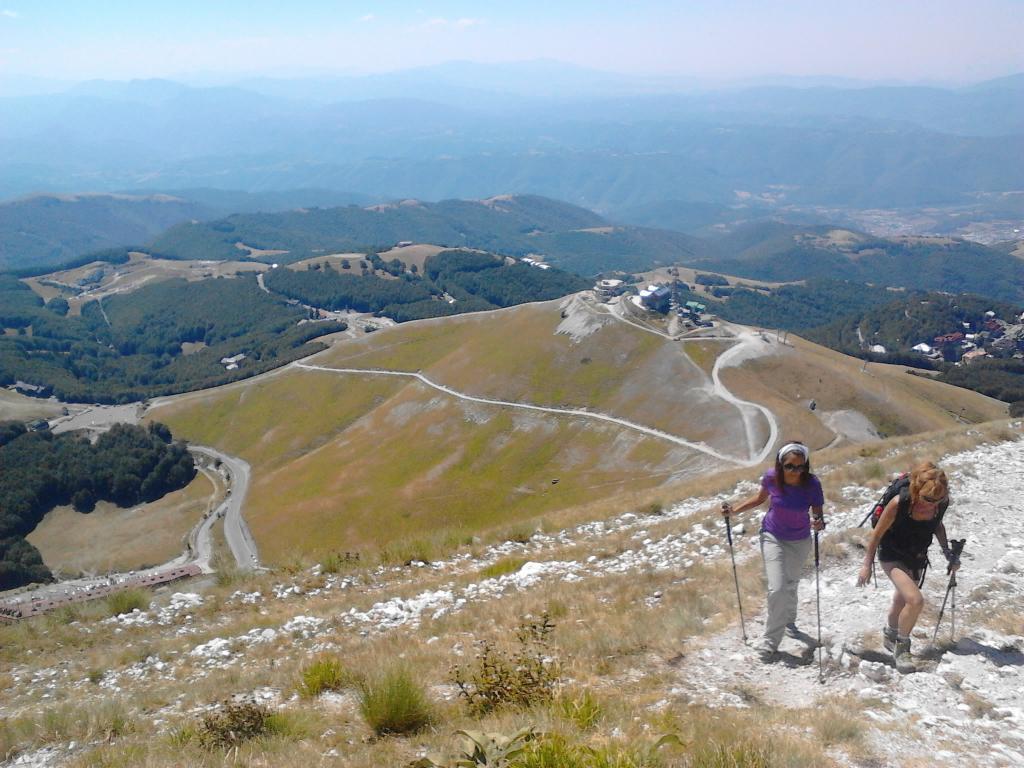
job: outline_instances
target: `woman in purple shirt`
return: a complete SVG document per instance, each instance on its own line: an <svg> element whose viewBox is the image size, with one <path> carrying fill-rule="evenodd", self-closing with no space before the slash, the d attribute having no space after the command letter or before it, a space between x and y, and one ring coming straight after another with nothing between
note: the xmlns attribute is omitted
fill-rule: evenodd
<svg viewBox="0 0 1024 768"><path fill-rule="evenodd" d="M760 541L768 587L764 633L755 646L762 661L770 661L779 646L784 633L794 638L801 634L796 625L797 592L800 576L811 549L811 530L819 531L825 527L823 515L823 494L820 480L810 472L809 449L800 442L783 445L776 457L775 466L763 475L758 493L733 507L727 502L722 505L723 517L751 509L770 499L769 509L762 522Z"/></svg>

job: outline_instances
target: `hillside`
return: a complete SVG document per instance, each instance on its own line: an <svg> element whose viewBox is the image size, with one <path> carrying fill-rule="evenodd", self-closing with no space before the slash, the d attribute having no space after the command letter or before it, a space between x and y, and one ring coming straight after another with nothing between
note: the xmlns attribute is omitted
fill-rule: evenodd
<svg viewBox="0 0 1024 768"><path fill-rule="evenodd" d="M389 548L400 537L399 551L434 551L477 531L535 524L551 515L619 493L659 487L666 482L701 475L714 466L745 464L777 438L762 406L770 407L780 435L800 435L815 447L867 440L874 433L900 435L955 424L961 408L971 422L1005 416L1005 405L976 394L899 373L856 376L859 361L849 360L850 374L798 392L751 374L767 364L823 381L842 356L813 346L814 354L752 334L726 332L721 338L674 342L618 320L600 308L575 299L462 317L409 323L356 339L340 340L322 354L267 379L161 401L149 413L184 437L244 457L253 467L255 482L247 514L262 554L274 563L293 551ZM597 418L603 414L659 431L658 435ZM750 403L734 400L716 384L718 376ZM729 349L735 366L718 372L714 364ZM821 406L812 414L806 404L815 395ZM405 377L374 374L378 370L410 373ZM529 405L530 412L500 403Z"/></svg>
<svg viewBox="0 0 1024 768"><path fill-rule="evenodd" d="M956 238L907 237L884 239L849 230L832 227L804 227L769 223L744 226L712 242L720 254L689 265L739 276L764 280L785 281L824 277L891 286L958 293L974 293L1008 301L1024 302L1024 273L1018 259L1004 251Z"/></svg>
<svg viewBox="0 0 1024 768"><path fill-rule="evenodd" d="M0 628L0 671L6 680L0 748L21 765L222 765L225 759L293 768L322 762L340 766L413 765L429 752L439 764L452 765L462 744L455 730L507 734L533 728L544 734L507 768L608 764L662 767L698 765L955 765L976 767L1013 766L1024 743L1021 709L1021 590L1017 580L1024 516L1009 513L1001 525L991 525L993 508L1017 512L1024 456L1017 423L957 429L815 455L828 500L820 573L808 568L800 583L799 626L815 635L815 596L820 593L823 679L813 651L800 641L785 639L777 662L761 666L741 642L729 554L717 509L723 501L749 494L761 466L659 490L660 506L640 513L636 506L655 497L613 498L583 517L505 542L466 544L451 558L386 569L336 558L291 561L286 569L181 585L174 594L141 595L139 610L115 616L102 602ZM950 473L955 502L947 517L951 532L970 541L961 571L955 635L946 610L929 671L901 678L879 660L877 629L888 601L888 590L852 587L864 532L855 528L886 474L904 469L920 455L935 457ZM758 633L763 598L754 514L737 521L733 534L748 634ZM470 691L482 691L481 662L508 664L517 656L537 660L521 697L496 698L497 708L475 707L459 693L457 670ZM940 575L925 582L926 606L914 647L927 648L947 580ZM388 718L399 700L408 719ZM846 651L853 644L867 646L862 659ZM680 737L656 749L664 733Z"/></svg>
<svg viewBox="0 0 1024 768"><path fill-rule="evenodd" d="M170 195L135 196L94 194L55 196L43 195L7 202L0 202L0 270L34 268L60 265L87 253L113 247L145 243L169 227L182 222L212 216L213 210L201 204Z"/></svg>
<svg viewBox="0 0 1024 768"><path fill-rule="evenodd" d="M505 195L481 200L449 200L433 203L411 200L366 208L307 209L278 214L238 215L213 222L180 224L152 242L153 250L186 259L221 259L238 257L238 244L274 253L261 259L290 263L321 254L384 249L402 240L451 247L471 247L520 257L535 252L549 254L553 263L584 275L611 268L626 268L683 259L700 252L699 240L677 233L614 227L594 212L555 200L527 195Z"/></svg>
<svg viewBox="0 0 1024 768"><path fill-rule="evenodd" d="M137 286L137 290L101 296L79 306L81 314L70 314L68 301L55 296L45 303L26 283L0 273L0 322L7 331L0 339L0 383L7 386L19 380L50 387L59 398L71 402L127 402L151 396L211 386L271 369L317 349L304 344L320 336L345 329L343 322L307 323L309 312L263 292L252 275L229 279L187 280L175 277ZM221 359L240 355L235 368L227 369Z"/></svg>

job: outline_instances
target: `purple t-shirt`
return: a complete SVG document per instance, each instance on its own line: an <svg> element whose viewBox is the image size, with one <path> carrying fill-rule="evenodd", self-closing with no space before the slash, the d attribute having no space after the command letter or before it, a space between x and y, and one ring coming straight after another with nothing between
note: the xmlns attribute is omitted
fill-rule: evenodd
<svg viewBox="0 0 1024 768"><path fill-rule="evenodd" d="M822 487L817 477L812 474L805 485L782 485L776 481L774 468L767 471L761 479L761 485L769 494L770 502L769 509L762 523L762 529L774 535L777 539L791 541L807 538L810 534L810 508L824 504Z"/></svg>

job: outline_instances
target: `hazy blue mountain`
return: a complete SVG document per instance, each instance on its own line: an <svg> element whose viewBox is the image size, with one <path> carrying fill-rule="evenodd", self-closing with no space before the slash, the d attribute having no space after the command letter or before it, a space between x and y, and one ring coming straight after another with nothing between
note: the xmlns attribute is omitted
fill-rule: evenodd
<svg viewBox="0 0 1024 768"><path fill-rule="evenodd" d="M86 253L112 247L145 243L173 224L197 218L205 218L215 214L213 210L195 202L167 196L132 197L100 195L63 196L42 195L0 204L0 270L60 264Z"/></svg>
<svg viewBox="0 0 1024 768"><path fill-rule="evenodd" d="M668 78L648 79L536 62L505 65L450 64L384 75L303 80L267 80L200 88L163 80L82 83L62 93L0 98L0 198L42 191L176 190L201 187L261 191L308 188L353 190L377 198L477 198L503 192L541 194L609 212L672 200L728 206L751 199L768 205L884 207L963 203L979 192L1007 192L1024 188L1024 108L1020 78L1005 78L958 90L929 87L770 87L695 90L693 84Z"/></svg>

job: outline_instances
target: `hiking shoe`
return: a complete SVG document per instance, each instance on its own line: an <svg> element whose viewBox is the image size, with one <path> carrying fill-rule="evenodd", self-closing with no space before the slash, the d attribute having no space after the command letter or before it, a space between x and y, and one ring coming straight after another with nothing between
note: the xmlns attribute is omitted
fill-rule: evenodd
<svg viewBox="0 0 1024 768"><path fill-rule="evenodd" d="M898 639L898 629L887 626L883 630L883 645L886 651L891 652L895 651L895 646Z"/></svg>
<svg viewBox="0 0 1024 768"><path fill-rule="evenodd" d="M910 639L903 640L897 638L893 652L893 659L897 670L902 674L911 674L918 671L916 665L911 657L911 643Z"/></svg>
<svg viewBox="0 0 1024 768"><path fill-rule="evenodd" d="M795 622L791 622L786 625L785 630L785 634L787 637L796 639L800 638L803 634L796 624Z"/></svg>
<svg viewBox="0 0 1024 768"><path fill-rule="evenodd" d="M768 647L760 647L755 649L755 652L759 661L763 663L770 663L774 658L776 653L775 649Z"/></svg>

